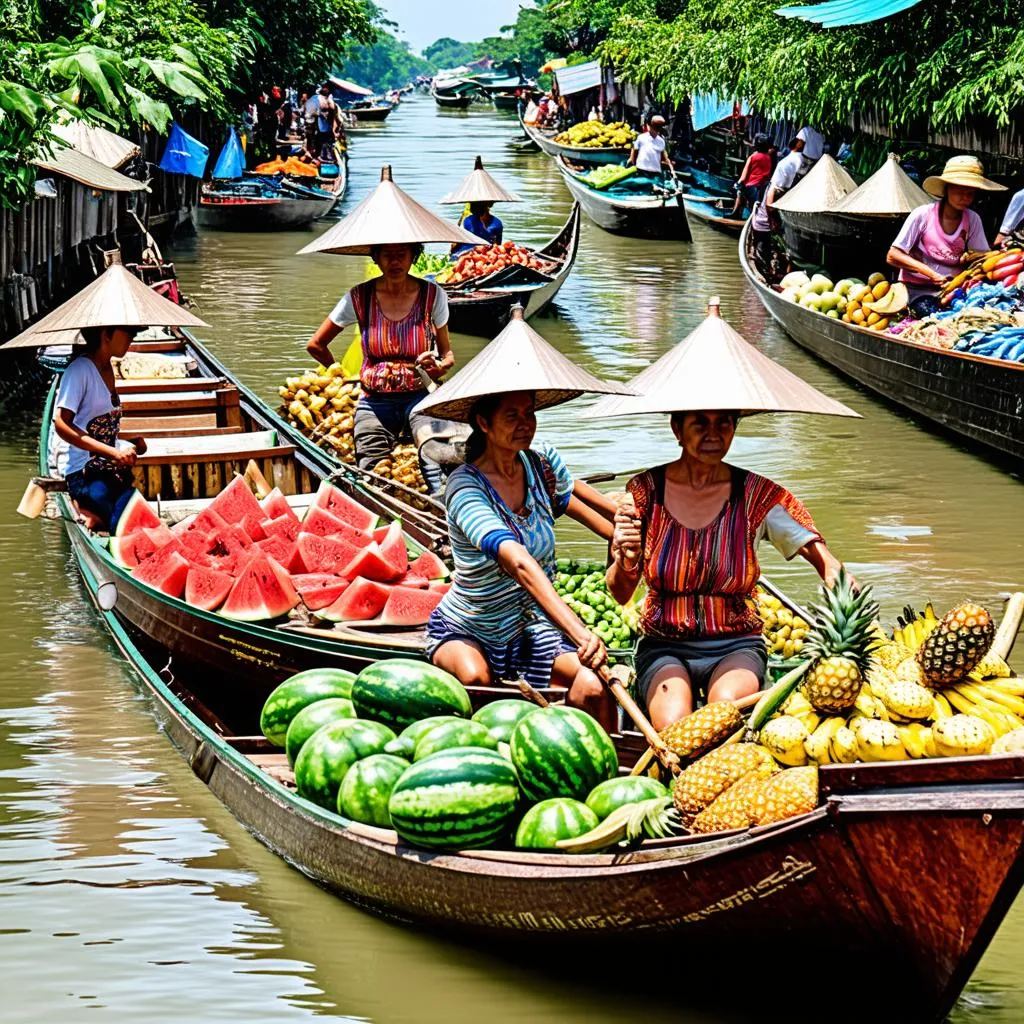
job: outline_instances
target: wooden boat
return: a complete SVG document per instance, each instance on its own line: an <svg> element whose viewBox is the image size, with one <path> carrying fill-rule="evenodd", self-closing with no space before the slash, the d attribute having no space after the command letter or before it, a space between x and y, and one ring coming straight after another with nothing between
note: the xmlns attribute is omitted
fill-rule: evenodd
<svg viewBox="0 0 1024 1024"><path fill-rule="evenodd" d="M704 194L702 190L688 189L682 198L687 217L691 222L695 220L718 231L738 237L747 219L731 216L735 198L730 196L712 195Z"/></svg>
<svg viewBox="0 0 1024 1024"><path fill-rule="evenodd" d="M508 268L466 285L446 286L450 315L449 325L452 330L462 333L493 337L507 321L512 306L518 303L524 307L524 316L529 318L541 312L552 302L571 270L577 256L581 216L579 203L574 203L566 222L555 237L534 252L537 257L555 263L556 267L549 275L524 268Z"/></svg>
<svg viewBox="0 0 1024 1024"><path fill-rule="evenodd" d="M779 210L786 247L794 266L805 269L810 273L824 269L836 279L861 273L865 267L885 267L887 254L905 219L905 215L894 216L853 216L834 213L803 213Z"/></svg>
<svg viewBox="0 0 1024 1024"><path fill-rule="evenodd" d="M753 266L748 249L749 227L740 238L739 257L743 271L766 309L795 342L836 369L882 397L963 440L1021 463L1024 459L1024 365L924 345L826 317L787 300L770 288Z"/></svg>
<svg viewBox="0 0 1024 1024"><path fill-rule="evenodd" d="M540 129L535 126L527 124L520 119L520 123L525 134L535 142L539 149L556 160L563 157L573 161L583 161L589 164L626 164L631 149L620 147L579 147L564 145L555 141L556 131L552 129Z"/></svg>
<svg viewBox="0 0 1024 1024"><path fill-rule="evenodd" d="M569 191L580 204L589 218L606 231L631 237L685 241L691 241L692 237L682 202L683 188L666 189L645 180L630 179L604 190L595 189L583 179L583 170L589 169L571 163L562 155L555 162Z"/></svg>
<svg viewBox="0 0 1024 1024"><path fill-rule="evenodd" d="M519 99L514 92L499 91L490 94L490 98L496 109L504 110L516 110L518 107Z"/></svg>
<svg viewBox="0 0 1024 1024"><path fill-rule="evenodd" d="M447 109L458 109L463 110L468 108L474 101L476 97L473 92L467 92L447 94L434 90L432 94L436 104L440 107Z"/></svg>
<svg viewBox="0 0 1024 1024"><path fill-rule="evenodd" d="M197 217L199 226L221 230L256 231L290 230L302 227L330 214L343 197L347 187L347 159L340 159L338 177L312 179L318 188L329 194L321 199L280 194L271 197L243 194L250 179L243 179L237 189L214 189L210 183L204 183L200 193ZM252 191L257 192L257 186L253 185Z"/></svg>
<svg viewBox="0 0 1024 1024"><path fill-rule="evenodd" d="M345 112L353 116L357 122L383 122L390 115L396 104L371 100L356 102L344 108Z"/></svg>

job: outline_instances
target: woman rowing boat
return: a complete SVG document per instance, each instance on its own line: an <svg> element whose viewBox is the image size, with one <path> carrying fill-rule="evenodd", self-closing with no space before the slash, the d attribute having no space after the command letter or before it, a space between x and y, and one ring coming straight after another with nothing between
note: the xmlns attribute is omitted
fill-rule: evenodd
<svg viewBox="0 0 1024 1024"><path fill-rule="evenodd" d="M826 546L808 511L787 489L762 476L725 463L741 415L772 411L803 411L856 416L762 356L721 320L715 303L707 320L688 338L628 385L640 397L602 401L590 416L670 412L672 432L682 450L677 460L632 477L627 487L636 507L620 506L616 514L608 586L616 600L626 604L642 581L647 584L636 659L637 692L657 730L691 713L697 703L740 699L761 687L768 658L754 599L760 572L756 546L766 536L787 560L800 553L829 584L842 565Z"/></svg>
<svg viewBox="0 0 1024 1024"><path fill-rule="evenodd" d="M520 202L520 197L505 190L483 167L480 155L475 158L474 168L456 189L446 195L440 202L444 205L468 205L470 212L461 220L461 226L488 244L500 244L503 237L503 224L491 211L495 202ZM469 242L454 246L451 255L455 256L473 247Z"/></svg>

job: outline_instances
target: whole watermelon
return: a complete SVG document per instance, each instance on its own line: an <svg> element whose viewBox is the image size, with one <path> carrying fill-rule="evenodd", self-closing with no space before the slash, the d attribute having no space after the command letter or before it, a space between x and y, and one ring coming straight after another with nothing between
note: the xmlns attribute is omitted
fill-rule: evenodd
<svg viewBox="0 0 1024 1024"><path fill-rule="evenodd" d="M496 750L499 745L487 728L476 722L457 719L453 721L441 723L421 733L415 747L413 761L417 762L441 750L453 747L477 747Z"/></svg>
<svg viewBox="0 0 1024 1024"><path fill-rule="evenodd" d="M377 720L397 730L427 717L448 714L468 718L472 710L468 695L462 684L452 675L426 662L399 658L379 661L364 668L354 680L351 696L359 717Z"/></svg>
<svg viewBox="0 0 1024 1024"><path fill-rule="evenodd" d="M345 775L340 787L338 797L338 813L355 821L386 828L392 827L388 807L391 794L399 778L409 766L409 762L403 758L384 753L372 755L355 763Z"/></svg>
<svg viewBox="0 0 1024 1024"><path fill-rule="evenodd" d="M619 807L655 798L662 798L668 796L668 790L661 782L648 776L622 776L607 780L594 787L586 799L586 804L601 821Z"/></svg>
<svg viewBox="0 0 1024 1024"><path fill-rule="evenodd" d="M511 763L495 751L474 747L446 749L415 763L404 772L392 792L388 807L393 827L403 839L414 845L430 848L469 849L489 846L505 833L515 815L519 796L515 771Z"/></svg>
<svg viewBox="0 0 1024 1024"><path fill-rule="evenodd" d="M449 722L465 722L465 719L450 715L442 715L427 718L407 726L387 747L385 752L404 758L411 761L419 738L426 732L438 725Z"/></svg>
<svg viewBox="0 0 1024 1024"><path fill-rule="evenodd" d="M485 726L499 742L508 743L515 724L523 717L535 709L535 705L525 700L517 699L502 699L485 704L473 715L472 720Z"/></svg>
<svg viewBox="0 0 1024 1024"><path fill-rule="evenodd" d="M268 697L262 710L260 723L263 734L272 743L281 747L285 746L287 730L292 720L299 711L318 700L335 697L350 698L355 674L339 669L325 668L307 670L293 675L279 685Z"/></svg>
<svg viewBox="0 0 1024 1024"><path fill-rule="evenodd" d="M532 802L560 796L583 800L597 784L615 776L618 767L617 756L611 740L599 723L589 715L575 708L556 706L531 711L515 725L510 742L510 755L524 793Z"/></svg>
<svg viewBox="0 0 1024 1024"><path fill-rule="evenodd" d="M599 823L597 815L583 803L570 798L552 798L534 805L526 813L520 823L515 836L515 847L525 849L555 849L558 841L578 837L596 828Z"/></svg>
<svg viewBox="0 0 1024 1024"><path fill-rule="evenodd" d="M294 766L296 786L299 795L332 811L336 810L339 788L348 770L360 759L382 751L387 742L395 738L393 731L379 723L342 718L324 725L303 744Z"/></svg>
<svg viewBox="0 0 1024 1024"><path fill-rule="evenodd" d="M355 719L355 711L350 699L343 698L325 698L303 708L293 719L287 730L285 744L286 753L289 764L293 766L301 748L308 739L323 726L337 719Z"/></svg>

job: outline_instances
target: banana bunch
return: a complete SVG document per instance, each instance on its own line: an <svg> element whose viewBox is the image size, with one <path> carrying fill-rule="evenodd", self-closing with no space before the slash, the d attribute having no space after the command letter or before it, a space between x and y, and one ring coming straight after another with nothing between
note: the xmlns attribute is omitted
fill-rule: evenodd
<svg viewBox="0 0 1024 1024"><path fill-rule="evenodd" d="M763 623L763 631L769 654L778 656L785 660L795 657L801 652L805 638L810 630L810 625L801 617L788 608L776 597L758 587L756 594L758 613Z"/></svg>
<svg viewBox="0 0 1024 1024"><path fill-rule="evenodd" d="M918 613L909 605L904 607L902 615L897 617L897 625L893 631L893 641L903 645L911 654L915 653L939 622L932 603L928 602L923 613Z"/></svg>
<svg viewBox="0 0 1024 1024"><path fill-rule="evenodd" d="M373 468L373 472L383 477L397 481L412 489L424 494L428 492L427 485L422 477L416 445L397 445L389 457L379 461Z"/></svg>

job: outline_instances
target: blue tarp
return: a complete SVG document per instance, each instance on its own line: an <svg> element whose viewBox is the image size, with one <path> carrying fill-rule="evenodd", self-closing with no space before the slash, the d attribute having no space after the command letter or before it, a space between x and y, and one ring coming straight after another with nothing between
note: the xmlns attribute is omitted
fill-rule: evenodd
<svg viewBox="0 0 1024 1024"><path fill-rule="evenodd" d="M699 94L691 97L691 115L694 131L698 132L716 123L732 116L734 104L732 100L724 100L713 94ZM742 103L741 108L742 112L746 114L746 104Z"/></svg>
<svg viewBox="0 0 1024 1024"><path fill-rule="evenodd" d="M204 175L209 153L208 147L185 132L175 122L172 126L163 155L158 166L166 172L188 174L201 179Z"/></svg>
<svg viewBox="0 0 1024 1024"><path fill-rule="evenodd" d="M226 141L219 156L212 175L216 179L237 179L243 176L245 169L245 155L238 135L234 127L231 127Z"/></svg>
<svg viewBox="0 0 1024 1024"><path fill-rule="evenodd" d="M821 4L788 6L777 9L775 13L784 17L793 17L816 23L826 28L843 27L864 24L883 19L906 10L916 5L921 0L830 0Z"/></svg>
<svg viewBox="0 0 1024 1024"><path fill-rule="evenodd" d="M601 83L601 70L599 61L592 61L587 63L555 69L554 75L558 85L559 92L563 95L569 95L598 87Z"/></svg>

